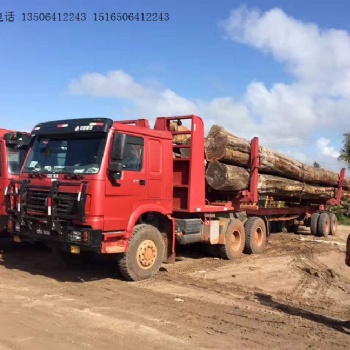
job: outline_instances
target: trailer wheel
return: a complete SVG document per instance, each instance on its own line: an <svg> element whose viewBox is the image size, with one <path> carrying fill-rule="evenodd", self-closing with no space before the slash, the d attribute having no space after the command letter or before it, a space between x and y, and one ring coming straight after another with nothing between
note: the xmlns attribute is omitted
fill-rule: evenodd
<svg viewBox="0 0 350 350"><path fill-rule="evenodd" d="M318 234L318 222L320 215L319 213L313 213L311 217L310 226L311 235L317 236Z"/></svg>
<svg viewBox="0 0 350 350"><path fill-rule="evenodd" d="M225 235L225 245L218 245L219 254L222 259L231 260L241 257L244 249L245 241L245 231L244 226L240 220L237 219L230 222L228 226Z"/></svg>
<svg viewBox="0 0 350 350"><path fill-rule="evenodd" d="M338 221L337 216L333 213L329 213L330 227L330 235L335 235L337 231Z"/></svg>
<svg viewBox="0 0 350 350"><path fill-rule="evenodd" d="M264 222L261 218L257 217L250 217L245 224L245 245L244 252L250 254L256 254L260 253L264 250L266 243L266 227Z"/></svg>
<svg viewBox="0 0 350 350"><path fill-rule="evenodd" d="M158 229L151 225L144 224L136 225L133 231L133 234L129 242L129 246L128 251L122 254L118 258L118 265L120 272L125 279L132 281L147 279L155 275L160 269L164 255L165 246L161 234Z"/></svg>
<svg viewBox="0 0 350 350"><path fill-rule="evenodd" d="M330 231L330 219L328 213L324 213L321 213L319 218L317 228L318 236L325 237L325 238L329 235Z"/></svg>

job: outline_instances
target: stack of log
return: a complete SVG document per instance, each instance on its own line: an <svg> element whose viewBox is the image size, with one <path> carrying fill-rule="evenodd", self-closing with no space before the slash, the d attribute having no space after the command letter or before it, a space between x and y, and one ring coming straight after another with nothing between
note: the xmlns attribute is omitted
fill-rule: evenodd
<svg viewBox="0 0 350 350"><path fill-rule="evenodd" d="M258 184L259 194L283 198L296 197L302 199L328 199L334 197L338 188L339 178L339 174L335 172L306 165L296 160L263 147L259 147L259 153L260 163ZM205 142L206 156L208 163L206 171L206 181L213 189L221 191L229 191L238 192L249 188L250 172L250 158L251 146L249 141L231 134L219 126L214 125L210 130ZM350 198L350 179L346 179L343 184L343 194L342 199L346 198Z"/></svg>

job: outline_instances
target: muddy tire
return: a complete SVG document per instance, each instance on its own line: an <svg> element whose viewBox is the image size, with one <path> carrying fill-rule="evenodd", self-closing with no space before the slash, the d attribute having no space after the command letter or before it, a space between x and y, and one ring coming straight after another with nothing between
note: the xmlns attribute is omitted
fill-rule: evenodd
<svg viewBox="0 0 350 350"><path fill-rule="evenodd" d="M120 272L125 279L132 281L136 281L151 278L159 271L163 260L165 247L163 239L158 229L153 226L144 224L136 225L129 243L128 251L122 254L118 258L118 266Z"/></svg>
<svg viewBox="0 0 350 350"><path fill-rule="evenodd" d="M328 213L321 213L318 221L317 228L318 236L327 238L326 237L329 235L330 231L330 219Z"/></svg>
<svg viewBox="0 0 350 350"><path fill-rule="evenodd" d="M245 244L245 231L244 226L240 220L237 219L230 222L227 228L225 235L225 245L218 245L219 254L222 259L231 260L239 258L242 256Z"/></svg>
<svg viewBox="0 0 350 350"><path fill-rule="evenodd" d="M245 229L245 243L244 252L250 254L256 254L260 253L265 250L266 242L266 227L264 222L261 218L257 217L250 217L244 225Z"/></svg>
<svg viewBox="0 0 350 350"><path fill-rule="evenodd" d="M330 235L335 235L337 231L338 221L337 216L333 213L329 213L330 227Z"/></svg>
<svg viewBox="0 0 350 350"><path fill-rule="evenodd" d="M311 217L310 226L311 235L316 236L318 235L318 222L320 215L319 213L313 213Z"/></svg>

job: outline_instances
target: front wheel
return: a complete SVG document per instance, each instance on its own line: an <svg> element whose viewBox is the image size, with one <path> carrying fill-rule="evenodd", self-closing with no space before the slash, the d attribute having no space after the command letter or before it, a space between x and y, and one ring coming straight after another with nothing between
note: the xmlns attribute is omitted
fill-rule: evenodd
<svg viewBox="0 0 350 350"><path fill-rule="evenodd" d="M164 241L158 229L153 226L144 224L135 225L132 236L129 242L128 251L120 255L118 260L118 264L120 272L125 279L132 281L136 281L151 278L158 272L161 266L165 250Z"/></svg>

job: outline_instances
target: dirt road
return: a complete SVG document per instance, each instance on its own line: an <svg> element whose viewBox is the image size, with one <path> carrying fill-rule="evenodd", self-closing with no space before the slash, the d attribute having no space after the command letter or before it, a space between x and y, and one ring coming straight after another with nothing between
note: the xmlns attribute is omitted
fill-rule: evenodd
<svg viewBox="0 0 350 350"><path fill-rule="evenodd" d="M234 261L225 261L209 257L199 251L190 254L189 250L181 252L175 265L165 265L155 279L134 283L122 281L112 261L99 261L78 270L69 270L49 252L32 246L14 245L1 240L0 279L0 349L28 350L51 349L259 349L348 349L350 345L350 269L344 265L345 238L350 227L340 227L337 236L328 238L326 242L301 231L299 235L287 234L276 234L270 237L267 251L263 255L250 256Z"/></svg>

